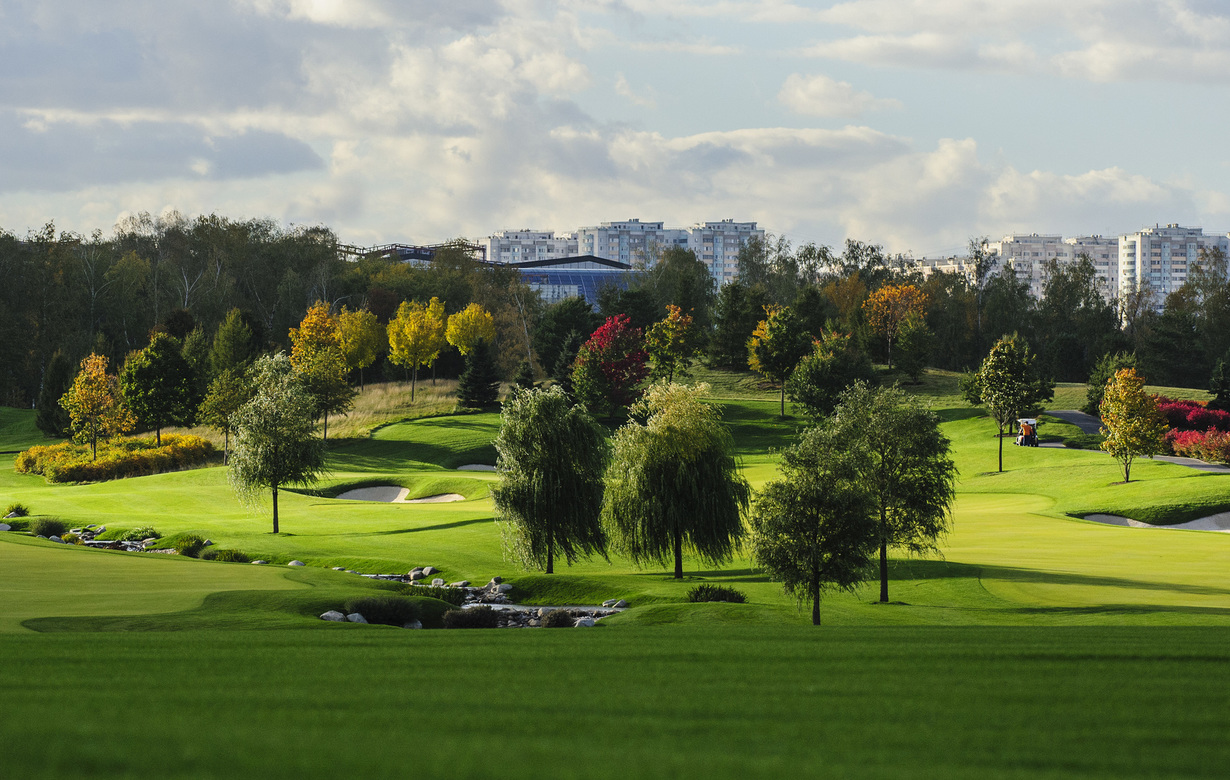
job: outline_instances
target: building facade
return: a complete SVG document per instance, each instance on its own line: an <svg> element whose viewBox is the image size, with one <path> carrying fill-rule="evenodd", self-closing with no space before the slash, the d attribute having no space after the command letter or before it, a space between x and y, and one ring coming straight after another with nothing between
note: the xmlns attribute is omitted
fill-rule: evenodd
<svg viewBox="0 0 1230 780"><path fill-rule="evenodd" d="M1160 225L1118 237L1118 254L1119 288L1121 294L1127 294L1147 287L1154 296L1154 305L1161 306L1165 297L1185 283L1191 270L1199 263L1202 252L1219 250L1230 255L1230 235L1224 234L1205 235L1202 228L1181 227L1177 224L1169 224L1164 227Z"/></svg>
<svg viewBox="0 0 1230 780"><path fill-rule="evenodd" d="M1028 283L1032 294L1040 300L1046 280L1046 266L1051 259L1065 265L1078 261L1081 255L1087 255L1094 265L1100 290L1106 299L1112 300L1119 291L1118 272L1119 239L1096 236L1065 238L1059 235L1011 234L998 241L988 243L987 251L999 258L999 266L1012 268L1020 280Z"/></svg>

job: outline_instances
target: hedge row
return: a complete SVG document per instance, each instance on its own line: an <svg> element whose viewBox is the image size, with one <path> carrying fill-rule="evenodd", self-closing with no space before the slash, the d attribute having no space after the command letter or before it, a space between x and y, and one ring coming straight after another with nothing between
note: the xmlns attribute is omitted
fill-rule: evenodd
<svg viewBox="0 0 1230 780"><path fill-rule="evenodd" d="M1168 431L1165 438L1174 454L1194 458L1208 462L1218 462L1230 464L1230 434L1211 428L1206 431L1174 430Z"/></svg>
<svg viewBox="0 0 1230 780"><path fill-rule="evenodd" d="M54 445L32 447L20 453L15 460L15 468L18 472L42 475L50 482L89 482L148 475L203 465L215 457L216 451L212 443L199 437L186 435L167 434L162 437L162 446L157 446L153 438L124 438L98 445L98 460L91 460L90 446L65 442Z"/></svg>

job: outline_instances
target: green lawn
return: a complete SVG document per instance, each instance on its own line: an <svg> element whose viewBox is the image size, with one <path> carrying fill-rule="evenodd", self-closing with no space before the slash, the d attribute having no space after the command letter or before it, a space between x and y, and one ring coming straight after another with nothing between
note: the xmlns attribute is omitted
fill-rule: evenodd
<svg viewBox="0 0 1230 780"><path fill-rule="evenodd" d="M489 493L496 475L455 467L493 461L497 414L430 417L399 421L331 447L329 475L310 491L281 493L282 535L269 534L269 519L236 502L220 467L89 485L55 485L11 471L12 455L0 455L0 505L19 499L35 513L121 529L150 524L165 534L192 532L272 562L263 567L70 547L0 532L0 740L11 746L3 765L11 776L387 775L408 770L448 776L520 776L1177 777L1221 776L1229 758L1223 731L1230 695L1230 534L1110 527L1078 519L1103 511L1166 524L1230 509L1230 478L1146 460L1133 467L1133 483L1122 485L1117 463L1098 451L1004 447L1005 473L996 473L995 425L955 397L956 375L933 372L917 389L941 415L961 473L954 522L941 560L892 560L889 606L875 603L875 586L824 598L821 629L744 557L708 570L685 558L685 582L620 559L586 561L552 576L522 572L504 559ZM330 566L386 573L430 563L446 578L481 582L498 573L513 582L517 599L534 604L587 603L626 597L634 608L589 631L409 631L319 621L317 614L383 586ZM776 457L804 420L778 417L777 397L742 375L724 376L717 394L748 479L757 487L777 477ZM456 491L467 500L450 504L388 505L331 499L347 487L400 484L417 496ZM748 605L688 605L685 591L700 581L728 584L747 593ZM0 410L0 440L21 446L41 440L28 411Z"/></svg>

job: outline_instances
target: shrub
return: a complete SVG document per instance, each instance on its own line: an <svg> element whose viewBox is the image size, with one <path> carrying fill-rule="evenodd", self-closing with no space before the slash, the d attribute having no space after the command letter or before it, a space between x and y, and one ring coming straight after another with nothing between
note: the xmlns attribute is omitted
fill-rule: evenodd
<svg viewBox="0 0 1230 780"><path fill-rule="evenodd" d="M90 446L65 442L53 445L31 447L18 455L13 463L17 472L43 475L49 482L77 482L98 481L160 473L205 464L217 454L211 442L199 437L175 434L167 434L162 437L162 445L158 446L153 438L125 438L99 444L97 460L92 459Z"/></svg>
<svg viewBox="0 0 1230 780"><path fill-rule="evenodd" d="M161 534L152 527L146 526L130 530L119 537L119 541L140 542L150 538L157 539L161 538Z"/></svg>
<svg viewBox="0 0 1230 780"><path fill-rule="evenodd" d="M175 539L172 546L178 554L187 557L196 558L205 547L205 541L202 537L191 534L186 534Z"/></svg>
<svg viewBox="0 0 1230 780"><path fill-rule="evenodd" d="M34 520L30 523L30 533L37 536L61 536L69 529L69 525L64 521L57 517L41 517Z"/></svg>
<svg viewBox="0 0 1230 780"><path fill-rule="evenodd" d="M1175 454L1199 459L1208 462L1230 463L1230 434L1211 428L1205 432L1168 430L1164 440Z"/></svg>
<svg viewBox="0 0 1230 780"><path fill-rule="evenodd" d="M563 609L556 609L548 613L543 619L542 626L546 628L570 628L575 627L575 623L580 615L574 611Z"/></svg>
<svg viewBox="0 0 1230 780"><path fill-rule="evenodd" d="M369 623L401 627L419 619L420 609L414 601L406 597L391 595L374 595L354 598L346 602L344 608L347 613L360 613Z"/></svg>
<svg viewBox="0 0 1230 780"><path fill-rule="evenodd" d="M746 598L743 593L733 588L725 586L708 584L701 584L691 589L687 594L687 600L694 603L711 602L746 603Z"/></svg>
<svg viewBox="0 0 1230 780"><path fill-rule="evenodd" d="M81 538L76 534L70 532L61 534L60 537L62 541L68 544L82 544Z"/></svg>
<svg viewBox="0 0 1230 780"><path fill-rule="evenodd" d="M14 517L25 517L29 515L29 511L27 507L20 503L12 503L6 508L2 516L14 515Z"/></svg>
<svg viewBox="0 0 1230 780"><path fill-rule="evenodd" d="M210 547L200 554L201 560L214 560L219 562L250 563L251 559L248 555L238 550L228 549L219 549Z"/></svg>
<svg viewBox="0 0 1230 780"><path fill-rule="evenodd" d="M445 628L498 628L499 622L499 612L487 606L480 606L470 609L455 609L445 612L443 620Z"/></svg>
<svg viewBox="0 0 1230 780"><path fill-rule="evenodd" d="M459 588L454 588L431 586L419 586L404 584L397 591L407 596L433 598L447 603L457 608L463 605L467 592Z"/></svg>

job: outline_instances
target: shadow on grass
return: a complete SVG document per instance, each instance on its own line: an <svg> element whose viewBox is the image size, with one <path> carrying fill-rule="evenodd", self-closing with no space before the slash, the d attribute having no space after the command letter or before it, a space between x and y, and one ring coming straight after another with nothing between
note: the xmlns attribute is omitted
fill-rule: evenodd
<svg viewBox="0 0 1230 780"><path fill-rule="evenodd" d="M379 439L350 440L345 445L329 449L328 464L332 471L397 471L415 463L449 469L474 463L494 463L496 456L495 447L488 443L460 447L422 442Z"/></svg>

